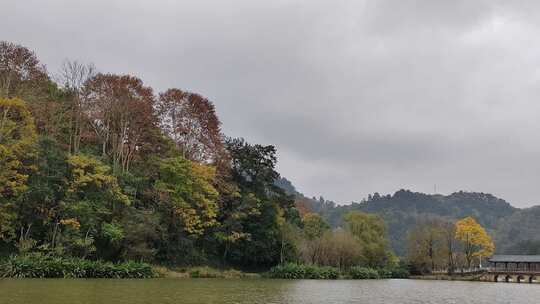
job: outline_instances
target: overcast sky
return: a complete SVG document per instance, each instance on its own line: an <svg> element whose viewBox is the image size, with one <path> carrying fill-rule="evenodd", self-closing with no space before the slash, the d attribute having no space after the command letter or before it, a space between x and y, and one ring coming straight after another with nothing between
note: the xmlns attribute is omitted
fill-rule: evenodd
<svg viewBox="0 0 540 304"><path fill-rule="evenodd" d="M391 193L402 188L431 193L437 184L437 192L447 194L458 190L490 192L520 207L540 203L540 1L462 1L292 0L243 1L229 0L206 1L202 0L102 0L84 1L62 0L0 0L0 39L19 43L34 50L52 74L66 58L95 63L100 71L138 75L158 92L173 86L203 94L215 103L227 135L245 137L249 142L275 145L279 152L278 170L308 196L320 195L341 203L360 200L372 192Z"/></svg>

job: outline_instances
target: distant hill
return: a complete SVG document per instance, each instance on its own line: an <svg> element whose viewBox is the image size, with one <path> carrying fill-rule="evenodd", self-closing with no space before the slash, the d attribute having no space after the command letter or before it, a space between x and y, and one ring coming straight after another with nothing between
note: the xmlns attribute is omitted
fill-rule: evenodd
<svg viewBox="0 0 540 304"><path fill-rule="evenodd" d="M511 215L500 219L495 228L495 242L498 248L497 251L503 252L509 254L540 254L540 205L532 207L518 210Z"/></svg>
<svg viewBox="0 0 540 304"><path fill-rule="evenodd" d="M377 193L370 195L359 203L354 203L346 205L338 205L322 198L308 198L298 191L289 180L284 179L278 183L287 185L287 192L296 195L298 208L305 212L309 211L319 213L334 227L341 227L343 215L351 211L356 210L378 214L385 220L389 239L392 247L397 254L403 256L406 252L406 237L409 230L422 218L434 216L457 219L472 215L494 238L498 253L518 253L540 254L540 207L520 209L514 207L504 200L487 193L465 192L457 192L449 195L427 194L405 190L400 190L392 195L381 195Z"/></svg>

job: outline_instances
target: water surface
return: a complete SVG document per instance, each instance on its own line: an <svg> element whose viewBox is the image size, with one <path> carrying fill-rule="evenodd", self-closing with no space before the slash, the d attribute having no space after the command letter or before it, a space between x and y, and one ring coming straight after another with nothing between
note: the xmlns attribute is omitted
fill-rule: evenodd
<svg viewBox="0 0 540 304"><path fill-rule="evenodd" d="M382 303L388 304L407 303L423 304L428 303L455 303L494 304L505 303L522 304L537 303L540 298L540 284L492 283L408 280L389 280L357 281L349 280L325 281L303 280L296 281L255 279L243 280L199 279L102 280L4 279L0 281L0 303L19 304L155 304L193 303L238 304L256 303L287 304L291 303L308 304L367 303L371 304Z"/></svg>

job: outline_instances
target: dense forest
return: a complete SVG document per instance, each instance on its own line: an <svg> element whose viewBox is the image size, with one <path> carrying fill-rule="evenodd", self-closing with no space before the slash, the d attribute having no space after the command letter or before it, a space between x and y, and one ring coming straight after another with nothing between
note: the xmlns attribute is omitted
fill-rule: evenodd
<svg viewBox="0 0 540 304"><path fill-rule="evenodd" d="M61 276L69 266L70 276L83 276L73 264L84 265L93 276L116 276L122 269L102 262L136 261L165 265L206 265L233 266L246 269L263 269L290 262L345 269L355 266L381 268L398 265L398 259L391 251L385 238L386 225L380 217L360 212L343 214L343 229L334 230L316 213L300 214L295 205L295 195L289 194L279 186L280 176L275 169L277 159L275 147L249 143L241 138L230 138L222 133L220 120L213 103L199 94L174 87L157 94L138 77L97 72L93 65L66 60L58 74L51 75L31 50L10 42L0 42L0 254L9 262L2 264L2 276ZM47 270L36 275L26 271L31 263ZM131 269L146 269L144 265L126 264ZM99 272L95 269L107 268L110 273ZM133 276L147 276L136 270Z"/></svg>
<svg viewBox="0 0 540 304"><path fill-rule="evenodd" d="M0 42L0 229L3 254L37 252L111 260L134 260L172 264L181 263L206 263L212 260L243 266L263 266L276 264L283 253L280 236L282 223L300 221L292 199L273 183L279 175L275 170L276 152L274 147L247 143L244 139L228 138L223 135L213 103L199 94L173 88L157 94L135 76L98 73L92 65L67 60L58 75L51 76L33 52L22 46L6 42Z"/></svg>
<svg viewBox="0 0 540 304"><path fill-rule="evenodd" d="M329 278L344 270L352 277L385 277L403 265L404 260L421 260L418 267L427 267L425 247L417 248L426 236L440 238L438 250L462 257L461 266L471 266L471 256L443 245L444 232L452 231L451 241L459 241L459 223L465 222L487 241L474 245L480 258L487 256L494 249L488 234L494 235L500 252L539 253L540 242L535 233L539 210L520 210L489 194L460 192L449 195L430 195L403 190L383 196L376 193L359 203L340 205L322 198L307 198L276 171L277 153L275 147L249 143L241 138L230 138L222 133L220 120L213 103L202 95L175 87L157 94L138 77L98 72L93 65L66 60L58 73L50 74L32 51L17 44L0 41L0 257L8 257L24 264L31 256L76 259L59 261L65 264L95 261L87 267L113 267L100 261L136 261L166 265L209 265L232 266L248 269L267 269L278 264L284 266L275 273L279 276L301 273ZM298 268L289 262L331 268ZM454 262L443 258L440 267L455 267ZM519 223L522 234L515 238L515 229ZM435 266L435 257L431 256L432 271ZM134 269L142 266L127 264Z"/></svg>
<svg viewBox="0 0 540 304"><path fill-rule="evenodd" d="M391 195L382 195L375 193L358 203L354 202L346 205L338 205L334 202L319 198L309 198L297 191L292 183L283 177L276 183L288 193L296 197L296 205L301 213L310 212L315 212L319 214L333 227L341 227L343 215L352 211L359 211L377 214L383 218L387 227L387 236L395 253L402 257L407 255L407 234L419 224L434 219L454 220L469 216L473 217L492 235L497 246L495 252L503 254L540 254L540 237L538 233L538 224L540 220L540 207L535 207L520 209L513 207L509 203L490 194L470 192L458 192L448 195L418 193L406 190L400 190Z"/></svg>

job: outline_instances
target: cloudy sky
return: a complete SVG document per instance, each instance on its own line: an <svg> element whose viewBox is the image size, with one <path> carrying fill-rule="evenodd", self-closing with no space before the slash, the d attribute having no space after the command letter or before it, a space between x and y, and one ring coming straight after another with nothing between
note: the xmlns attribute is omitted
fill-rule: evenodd
<svg viewBox="0 0 540 304"><path fill-rule="evenodd" d="M66 58L95 63L100 71L138 75L157 91L177 87L201 93L215 102L226 134L244 137L253 143L274 144L279 150L279 171L307 195L319 195L343 203L360 200L372 192L391 193L401 188L432 193L436 184L437 192L446 194L459 190L490 192L520 207L540 203L540 3L533 1L461 1L295 0L240 1L236 0L97 0L89 1L57 0L1 0L0 39L20 43L34 50L52 74Z"/></svg>

